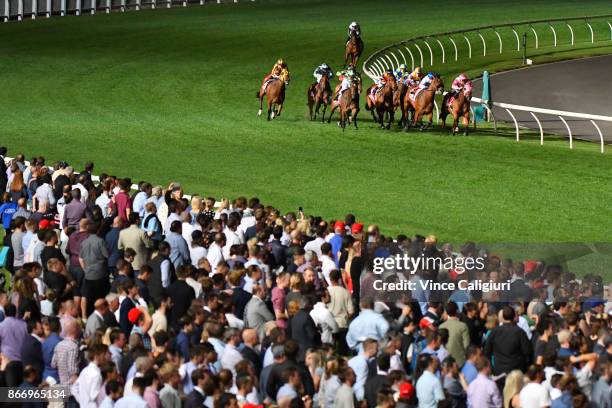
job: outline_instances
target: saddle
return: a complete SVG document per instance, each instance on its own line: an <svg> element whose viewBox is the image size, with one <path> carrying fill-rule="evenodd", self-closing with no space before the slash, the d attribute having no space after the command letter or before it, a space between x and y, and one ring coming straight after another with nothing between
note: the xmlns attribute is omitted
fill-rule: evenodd
<svg viewBox="0 0 612 408"><path fill-rule="evenodd" d="M416 97L423 91L423 88L419 88L415 87L416 88L412 88L409 92L409 96L412 101L416 101Z"/></svg>

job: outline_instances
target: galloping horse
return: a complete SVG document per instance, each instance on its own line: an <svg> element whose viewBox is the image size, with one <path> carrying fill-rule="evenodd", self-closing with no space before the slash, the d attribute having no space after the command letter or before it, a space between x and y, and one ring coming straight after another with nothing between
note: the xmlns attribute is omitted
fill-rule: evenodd
<svg viewBox="0 0 612 408"><path fill-rule="evenodd" d="M260 101L260 107L258 112L258 116L262 115L263 103L263 98L265 94L267 97L267 104L268 108L267 117L268 121L281 114L285 97L285 88L289 81L289 73L287 69L284 69L278 77L273 77L266 82L256 94Z"/></svg>
<svg viewBox="0 0 612 408"><path fill-rule="evenodd" d="M414 110L412 125L414 126L421 121L424 116L428 116L429 118L427 125L422 125L420 130L424 130L431 126L433 119L433 114L435 95L438 90L443 91L444 87L443 81L439 76L435 76L432 80L430 86L426 89L417 91L416 96L412 96L410 92L407 92L404 101L404 109L407 113L410 109ZM408 130L410 122L406 121L405 130Z"/></svg>
<svg viewBox="0 0 612 408"><path fill-rule="evenodd" d="M362 53L364 48L363 42L359 36L354 32L352 32L349 40L346 45L345 54L345 58L344 67L346 67L349 62L355 67L356 67L358 60Z"/></svg>
<svg viewBox="0 0 612 408"><path fill-rule="evenodd" d="M368 89L366 103L366 110L371 110L374 121L380 124L381 128L385 128L384 121L385 112L389 114L389 121L385 129L390 129L392 123L394 119L394 114L396 106L394 102L397 89L397 84L394 75L384 74L384 86L378 90L373 94L372 92L375 84ZM376 116L374 113L374 108L376 111Z"/></svg>
<svg viewBox="0 0 612 408"><path fill-rule="evenodd" d="M453 137L459 130L458 121L460 117L463 119L464 131L464 135L468 135L470 112L471 88L470 90L461 88L456 96L451 97L447 106L442 106L440 117L442 121L441 127L444 128L446 124L446 118L449 113L453 115Z"/></svg>
<svg viewBox="0 0 612 408"><path fill-rule="evenodd" d="M319 82L310 86L307 93L310 116L310 120L315 120L321 105L323 106L322 120L324 123L327 106L331 103L332 93L329 77L324 74ZM312 110L314 105L314 111Z"/></svg>
<svg viewBox="0 0 612 408"><path fill-rule="evenodd" d="M340 110L340 120L338 123L340 127L344 130L347 122L350 123L352 122L357 130L357 115L360 109L359 106L359 96L361 92L361 80L354 80L349 88L340 96L339 100L332 101L330 115L327 122L330 123L334 112L339 106Z"/></svg>
<svg viewBox="0 0 612 408"><path fill-rule="evenodd" d="M404 120L406 116L406 112L404 110L404 106L403 101L406 94L409 90L409 86L407 84L405 80L399 80L396 91L394 93L393 100L394 110L397 110L398 106L401 110L401 117L398 122L398 126L403 127L405 123Z"/></svg>

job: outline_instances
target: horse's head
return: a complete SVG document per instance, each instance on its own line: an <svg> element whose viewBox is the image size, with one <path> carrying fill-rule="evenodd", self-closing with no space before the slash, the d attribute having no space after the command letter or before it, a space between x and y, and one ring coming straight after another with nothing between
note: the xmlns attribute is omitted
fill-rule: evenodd
<svg viewBox="0 0 612 408"><path fill-rule="evenodd" d="M430 85L429 90L435 91L438 92L438 91L443 92L444 90L444 84L442 80L439 76L435 76L432 81Z"/></svg>
<svg viewBox="0 0 612 408"><path fill-rule="evenodd" d="M284 84L289 84L290 80L290 78L289 71L285 68L284 68L279 76L279 79L286 83Z"/></svg>

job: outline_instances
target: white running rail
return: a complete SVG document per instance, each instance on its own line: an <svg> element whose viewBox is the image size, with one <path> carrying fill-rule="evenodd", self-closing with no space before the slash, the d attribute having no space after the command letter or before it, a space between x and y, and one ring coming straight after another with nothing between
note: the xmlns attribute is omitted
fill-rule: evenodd
<svg viewBox="0 0 612 408"><path fill-rule="evenodd" d="M605 122L612 123L612 116L607 116L565 111L518 105L508 103L487 101L476 97L472 97L471 102L474 104L481 104L489 113L494 122L496 128L496 120L491 107L496 107L505 110L513 120L516 134L516 141L520 141L520 132L518 123L513 113L517 111L529 113L535 120L538 125L540 136L540 144L544 143L544 131L541 122L536 114L550 115L558 118L564 125L567 129L570 143L570 148L573 148L573 135L570 127L565 119L569 118L580 119L589 121L596 131L599 137L601 153L604 153L604 141L603 134L597 122Z"/></svg>

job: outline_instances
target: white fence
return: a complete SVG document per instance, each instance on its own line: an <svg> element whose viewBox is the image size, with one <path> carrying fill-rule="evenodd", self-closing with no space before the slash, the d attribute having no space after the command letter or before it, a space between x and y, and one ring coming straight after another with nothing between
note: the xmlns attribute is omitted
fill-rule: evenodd
<svg viewBox="0 0 612 408"><path fill-rule="evenodd" d="M540 118L536 114L555 116L563 123L568 133L570 150L573 148L573 136L571 128L566 119L570 118L577 119L588 120L592 125L596 131L599 138L601 153L604 153L604 141L603 134L597 122L600 121L612 123L612 117L606 116L556 110L518 105L500 102L490 102L476 97L472 97L471 103L482 104L489 114L494 123L495 130L497 130L497 123L491 106L500 108L505 110L511 118L514 124L517 143L520 139L520 132L518 122L513 112L515 111L528 112L533 118L538 126L540 137L540 144L543 145L544 141L544 132Z"/></svg>
<svg viewBox="0 0 612 408"><path fill-rule="evenodd" d="M171 6L176 4L186 7L190 4L204 5L206 3L214 3L221 4L222 0L0 0L0 21L5 22L12 20L21 21L27 17L34 19L38 16L43 16L48 18L54 15L64 16L71 14L79 16L84 13L94 14L98 12L110 13L112 9L124 12L130 9L140 11L144 6L153 9L160 7L170 8ZM227 0L236 4L239 0Z"/></svg>
<svg viewBox="0 0 612 408"><path fill-rule="evenodd" d="M487 26L419 36L394 43L375 52L367 58L363 64L363 72L374 80L380 77L386 70L396 68L402 63L411 67L428 65L433 66L459 60L461 52L466 52L461 56L470 59L482 52L482 57L499 55L505 52L520 53L522 49L522 41L520 31L527 32L533 36L533 48L537 50L546 45L553 47L570 46L581 44L594 44L596 40L596 32L601 40L612 41L612 15L600 15L569 18L534 20ZM549 45L543 41L547 33L553 34ZM586 29L584 38L578 35Z"/></svg>

